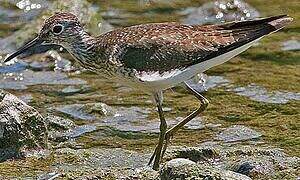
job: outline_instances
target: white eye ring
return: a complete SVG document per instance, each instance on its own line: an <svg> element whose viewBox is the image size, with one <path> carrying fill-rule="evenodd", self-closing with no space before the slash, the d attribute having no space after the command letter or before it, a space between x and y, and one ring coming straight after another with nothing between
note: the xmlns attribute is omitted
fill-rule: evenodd
<svg viewBox="0 0 300 180"><path fill-rule="evenodd" d="M52 29L52 32L57 35L63 32L64 28L64 26L60 24L56 24L58 25L54 25Z"/></svg>

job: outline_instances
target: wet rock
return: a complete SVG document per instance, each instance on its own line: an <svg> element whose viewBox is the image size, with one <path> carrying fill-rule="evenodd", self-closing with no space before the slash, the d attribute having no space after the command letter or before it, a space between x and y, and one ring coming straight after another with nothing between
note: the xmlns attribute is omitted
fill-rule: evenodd
<svg viewBox="0 0 300 180"><path fill-rule="evenodd" d="M45 120L48 124L49 129L60 129L67 130L71 128L74 128L75 127L75 123L72 121L68 119L63 118L58 116L50 115L49 115L45 117Z"/></svg>
<svg viewBox="0 0 300 180"><path fill-rule="evenodd" d="M212 24L219 23L227 21L244 20L248 19L252 19L260 16L259 12L255 9L245 2L241 0L216 0L218 1L209 2L204 4L200 7L196 8L192 7L185 10L180 13L187 16L184 20L183 18L183 23L190 24Z"/></svg>
<svg viewBox="0 0 300 180"><path fill-rule="evenodd" d="M56 172L50 172L52 173L48 173L40 175L37 179L40 180L46 180L55 179L61 176L61 174Z"/></svg>
<svg viewBox="0 0 300 180"><path fill-rule="evenodd" d="M77 119L88 120L93 120L97 118L93 115L91 115L86 112L85 113L86 109L85 107L89 105L81 104L71 104L73 105L68 105L60 106L56 108L55 109L59 112L61 112L70 116Z"/></svg>
<svg viewBox="0 0 300 180"><path fill-rule="evenodd" d="M182 158L176 158L174 159L173 159L167 162L166 165L166 166L174 168L184 165L195 165L196 163L190 160Z"/></svg>
<svg viewBox="0 0 300 180"><path fill-rule="evenodd" d="M243 141L257 139L261 137L262 136L261 133L259 133L247 127L240 125L235 125L226 129L217 135L216 139L221 140L225 142L230 142Z"/></svg>
<svg viewBox="0 0 300 180"><path fill-rule="evenodd" d="M0 88L5 89L13 89L18 90L23 89L27 89L27 86L44 84L45 85L75 85L86 84L86 82L80 79L75 78L71 79L65 74L64 73L48 71L36 72L34 72L30 70L27 70L20 74L9 73L7 74L0 74Z"/></svg>
<svg viewBox="0 0 300 180"><path fill-rule="evenodd" d="M30 94L26 94L19 97L23 102L25 102L27 104L31 102L32 102L33 98L34 97Z"/></svg>
<svg viewBox="0 0 300 180"><path fill-rule="evenodd" d="M213 148L209 147L205 148L199 147L201 148L195 147L175 147L177 146L169 148L165 157L165 159L170 160L175 158L181 158L188 159L195 162L202 161L207 161L210 159L216 159L220 156L218 151L217 151Z"/></svg>
<svg viewBox="0 0 300 180"><path fill-rule="evenodd" d="M184 127L188 129L198 130L201 129L205 128L205 125L203 123L201 118L197 117L193 119L187 123ZM182 118L181 119L182 121Z"/></svg>
<svg viewBox="0 0 300 180"><path fill-rule="evenodd" d="M268 103L285 104L289 102L291 100L300 100L300 93L287 92L281 91L277 91L269 92L263 87L258 86L254 84L252 84L245 87L238 87L231 89L229 87L228 91L232 91L238 93L236 94L248 97L253 100L256 101Z"/></svg>
<svg viewBox="0 0 300 180"><path fill-rule="evenodd" d="M145 132L159 133L159 127L160 121L157 119L153 120L148 118L148 116L151 111L149 108L142 108L133 106L131 107L110 107L103 103L88 103L86 104L76 104L66 105L60 106L55 108L56 111L60 112L77 119L84 120L92 121L96 121L93 125L97 127L111 127L119 131L128 132L140 132L147 133ZM190 129L202 129L206 127L212 128L219 127L219 125L207 124L208 125L203 124L201 118L196 118L191 121L185 125L185 128ZM179 117L174 119L168 119L167 122L170 127L178 123L184 118Z"/></svg>
<svg viewBox="0 0 300 180"><path fill-rule="evenodd" d="M66 134L67 137L74 138L78 137L85 133L91 132L96 130L96 127L92 125L84 125L76 127Z"/></svg>
<svg viewBox="0 0 300 180"><path fill-rule="evenodd" d="M300 41L296 40L289 40L287 41L282 44L282 48L280 48L284 51L299 51L300 49Z"/></svg>
<svg viewBox="0 0 300 180"><path fill-rule="evenodd" d="M139 168L144 167L147 163L149 156L148 154L143 154L132 151L122 149L118 148L112 149L98 149L100 148L82 149L75 150L68 148L64 148L56 150L56 155L65 158L72 157L74 160L72 164L62 164L58 163L56 166L60 169L68 170L67 169L71 170L82 169L79 167L85 166L85 168L95 169L106 168L118 168L122 167L133 168Z"/></svg>
<svg viewBox="0 0 300 180"><path fill-rule="evenodd" d="M26 149L45 148L47 145L47 129L44 118L34 109L26 104L22 101L13 95L2 90L0 90L0 155L0 161L4 161L5 159L21 155Z"/></svg>
<svg viewBox="0 0 300 180"><path fill-rule="evenodd" d="M172 159L171 161L166 163L166 164L160 171L160 178L163 179L167 180L176 179L219 179L224 180L228 179L243 180L250 180L252 179L244 175L227 170L223 170L206 166L206 165L193 163L189 163L185 162L180 164L169 163L173 161Z"/></svg>
<svg viewBox="0 0 300 180"><path fill-rule="evenodd" d="M90 86L86 85L81 85L83 86L68 86L60 91L65 95L72 95L78 93L84 93L90 90Z"/></svg>
<svg viewBox="0 0 300 180"><path fill-rule="evenodd" d="M62 93L67 94L65 95L70 95L80 92L81 89L79 88L74 87L76 86L69 86L67 87L63 89L62 88Z"/></svg>
<svg viewBox="0 0 300 180"><path fill-rule="evenodd" d="M183 147L179 146L175 147L169 147L166 152L165 159L173 161L172 159L183 158L191 160L195 162L188 165L177 163L176 166L172 166L168 165L169 162L163 167L161 175L166 178L173 177L178 177L181 175L184 177L197 177L203 173L203 171L207 172L211 172L211 174L220 175L216 172L227 172L231 175L241 176L241 178L268 179L275 179L284 177L288 171L288 179L293 179L297 177L297 170L300 166L300 157L290 157L280 150L275 148L239 145L239 144L232 145L213 142L211 143L204 143L197 147ZM199 176L203 178L207 176Z"/></svg>
<svg viewBox="0 0 300 180"><path fill-rule="evenodd" d="M96 117L100 118L104 116L115 115L115 113L113 109L109 106L103 103L89 103L85 104L75 104L60 106L56 108L55 109L59 112L61 112L70 116L77 119L86 120L94 120L98 118Z"/></svg>
<svg viewBox="0 0 300 180"><path fill-rule="evenodd" d="M49 139L56 142L62 142L66 141L70 139L79 137L86 133L92 132L96 130L97 128L96 126L90 125L84 125L80 126L77 126L72 128L65 131L54 130L49 132Z"/></svg>
<svg viewBox="0 0 300 180"><path fill-rule="evenodd" d="M143 132L148 131L148 132L154 129L156 129L157 124L158 125L156 121L147 120L148 115L151 111L149 109L145 109L138 107L132 106L134 107L122 107L118 108L115 110L115 114L104 119L99 123L99 125L104 126L109 126L117 129L121 131Z"/></svg>
<svg viewBox="0 0 300 180"><path fill-rule="evenodd" d="M259 159L250 157L247 157L235 163L233 163L233 167L231 169L234 171L245 175L254 177L255 176L274 176L275 174L275 169L273 163L267 158L263 158Z"/></svg>

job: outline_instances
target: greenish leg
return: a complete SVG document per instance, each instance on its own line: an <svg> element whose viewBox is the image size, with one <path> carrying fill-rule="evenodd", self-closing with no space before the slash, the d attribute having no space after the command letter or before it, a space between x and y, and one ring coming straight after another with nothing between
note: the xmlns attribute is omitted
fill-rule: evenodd
<svg viewBox="0 0 300 180"><path fill-rule="evenodd" d="M157 170L159 169L159 164L162 157L162 149L164 142L167 128L167 124L163 114L162 105L162 95L157 93L154 96L155 100L158 110L160 121L160 132L158 145L157 145L153 154L150 159L149 163L148 164L149 166L152 162L154 158L153 170Z"/></svg>
<svg viewBox="0 0 300 180"><path fill-rule="evenodd" d="M163 150L161 156L163 157L164 154L166 150L171 137L173 137L174 134L187 123L197 116L199 114L204 111L207 107L209 103L209 101L203 96L186 83L184 81L185 88L195 96L196 98L200 100L200 107L189 115L183 120L173 127L169 129L166 133L165 137L165 141L163 146Z"/></svg>

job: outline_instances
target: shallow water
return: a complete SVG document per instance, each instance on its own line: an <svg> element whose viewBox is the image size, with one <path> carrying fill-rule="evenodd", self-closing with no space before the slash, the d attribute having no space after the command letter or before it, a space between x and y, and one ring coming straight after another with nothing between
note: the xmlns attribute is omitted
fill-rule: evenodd
<svg viewBox="0 0 300 180"><path fill-rule="evenodd" d="M300 41L299 24L295 23L290 27L276 34L269 36L247 52L225 64L209 70L207 74L190 82L198 91L203 93L212 103L204 114L187 125L184 131L174 138L174 144L198 144L204 141L210 141L216 138L222 129L236 124L240 124L255 129L266 144L285 149L289 153L299 155L295 150L299 148L300 91L299 70L300 52L294 50L294 43ZM77 126L61 135L68 137L77 143L87 143L89 147L121 147L127 149L148 150L154 147L159 127L159 123L155 108L150 100L150 96L136 90L113 83L70 64L71 57L62 52L51 51L45 54L30 56L20 59L14 64L7 66L0 64L0 88L5 89L17 95L44 114L49 113L72 120ZM229 20L286 13L299 18L300 14L294 10L293 3L288 5L283 1L275 1L267 7L259 1L251 0L247 6L230 7L230 2L241 2L239 1L228 1L229 4L212 2L207 4L190 0L180 4L173 1L129 1L125 3L121 1L93 1L91 8L99 14L99 19L93 20L106 31L112 28L147 22L179 21L186 23L217 23ZM38 19L40 14L51 6L52 1L18 1L8 0L0 5L0 42L4 42L0 47L0 60L4 58L8 52L12 52L20 44L15 42L13 30L20 29ZM179 87L166 92L165 103L165 109L169 127L176 123L190 111L198 107L197 101L181 88ZM108 137L113 141L121 141L119 145L102 140ZM206 18L202 17L203 13L209 13ZM186 134L190 134L194 138L189 138ZM137 145L136 139L142 143ZM220 19L220 13L224 14ZM12 24L7 28L6 24ZM206 137L205 133L211 134ZM100 18L101 14L104 20Z"/></svg>

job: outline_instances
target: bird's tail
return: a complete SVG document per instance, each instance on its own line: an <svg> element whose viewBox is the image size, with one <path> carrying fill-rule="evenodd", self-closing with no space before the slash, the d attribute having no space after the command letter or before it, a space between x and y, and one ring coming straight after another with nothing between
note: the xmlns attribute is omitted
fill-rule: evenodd
<svg viewBox="0 0 300 180"><path fill-rule="evenodd" d="M274 32L275 31L279 30L281 29L294 20L293 19L293 18L286 15L282 15L280 16L276 16L269 18L268 18L264 19L268 21L268 19L269 19L269 22L267 23L275 28Z"/></svg>
<svg viewBox="0 0 300 180"><path fill-rule="evenodd" d="M293 21L293 18L292 18L287 15L277 15L279 16L274 16L265 18L257 19L253 20L236 22L230 23L226 23L223 25L221 25L222 27L230 29L240 29L250 27L258 26L263 26L266 28L268 28L269 33L277 31L281 29Z"/></svg>

